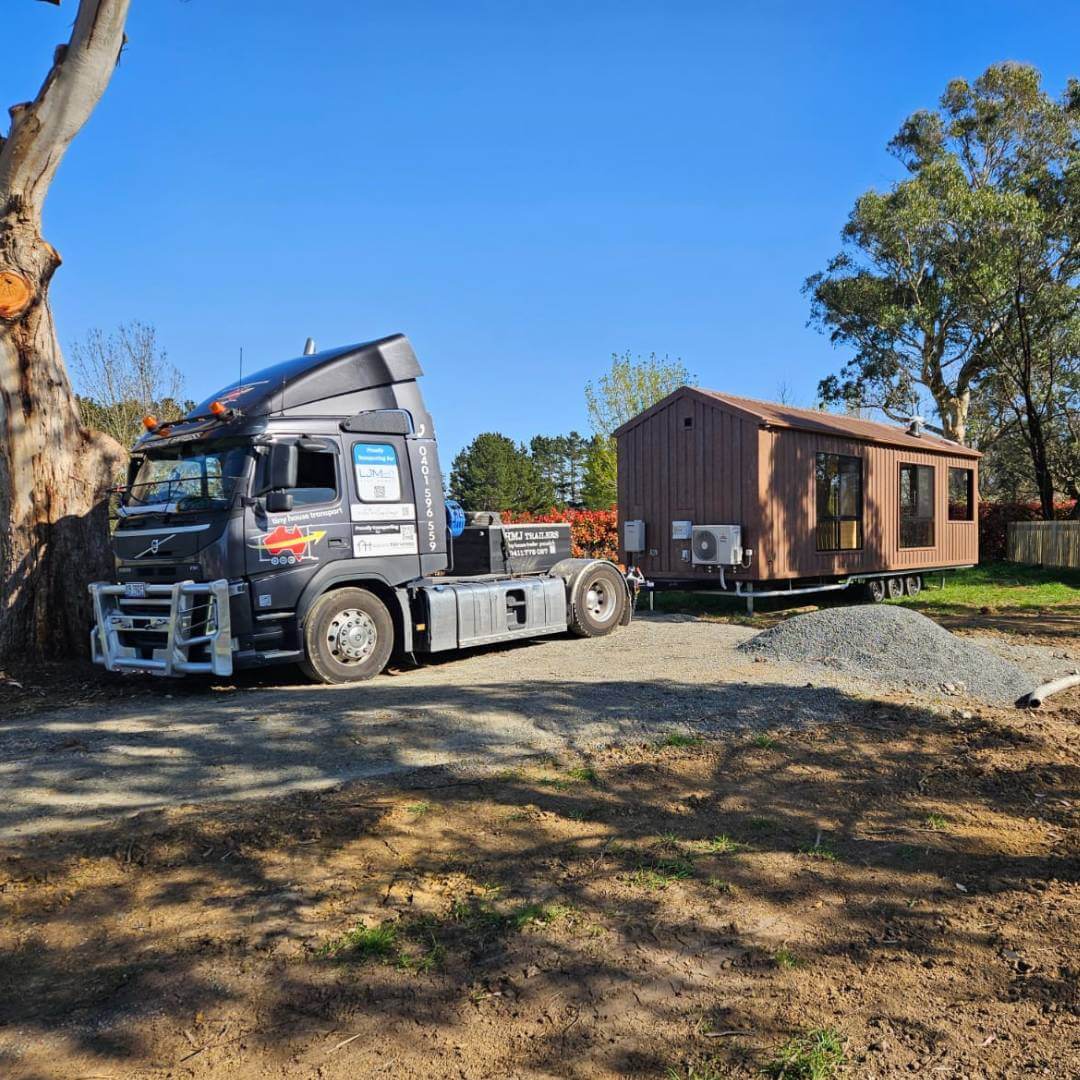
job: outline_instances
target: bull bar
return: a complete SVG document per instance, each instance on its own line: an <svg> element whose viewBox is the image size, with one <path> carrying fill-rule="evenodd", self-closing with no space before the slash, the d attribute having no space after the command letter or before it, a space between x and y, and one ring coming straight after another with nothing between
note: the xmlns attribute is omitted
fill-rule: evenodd
<svg viewBox="0 0 1080 1080"><path fill-rule="evenodd" d="M227 676L233 673L231 626L229 600L231 589L227 579L203 583L188 581L166 584L134 583L125 584L93 583L89 587L94 609L95 624L91 632L91 653L93 661L112 671L128 671L170 676L198 673ZM121 638L128 633L152 636L150 645L125 643ZM204 646L206 659L191 659L192 652Z"/></svg>

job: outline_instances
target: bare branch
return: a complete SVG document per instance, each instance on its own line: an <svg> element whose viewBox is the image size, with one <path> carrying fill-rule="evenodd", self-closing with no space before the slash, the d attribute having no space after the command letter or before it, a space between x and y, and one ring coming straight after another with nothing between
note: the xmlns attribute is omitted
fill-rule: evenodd
<svg viewBox="0 0 1080 1080"><path fill-rule="evenodd" d="M107 87L124 42L124 26L131 0L81 0L69 42L56 48L51 67L35 100L10 108L11 122L9 134L0 148L0 207L12 205L12 201L33 219L39 219L44 199L56 170L69 145L89 117Z"/></svg>

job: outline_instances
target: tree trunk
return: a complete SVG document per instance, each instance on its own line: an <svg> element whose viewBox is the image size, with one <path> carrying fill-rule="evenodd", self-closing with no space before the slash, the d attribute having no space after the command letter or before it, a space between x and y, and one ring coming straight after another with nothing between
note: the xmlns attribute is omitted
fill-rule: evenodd
<svg viewBox="0 0 1080 1080"><path fill-rule="evenodd" d="M947 394L936 402L942 422L942 429L946 438L961 444L966 444L966 433L971 397L970 391L965 391L959 394Z"/></svg>
<svg viewBox="0 0 1080 1080"><path fill-rule="evenodd" d="M0 657L54 656L86 651L89 629L88 581L113 576L103 495L123 452L113 440L83 428L60 351L48 301L49 282L61 259L41 235L41 212L47 190L65 150L85 122L107 85L120 52L129 0L81 0L68 45L57 48L51 68L35 101L11 108L12 124L7 137L0 141Z"/></svg>
<svg viewBox="0 0 1080 1080"><path fill-rule="evenodd" d="M48 279L59 259L35 231L7 215L0 221L0 261L8 269L18 266L36 299L22 316L0 323L0 617L0 656L62 655L86 651L90 615L86 585L89 581L113 576L103 493L123 453L120 447L108 437L83 430L56 337L47 297Z"/></svg>

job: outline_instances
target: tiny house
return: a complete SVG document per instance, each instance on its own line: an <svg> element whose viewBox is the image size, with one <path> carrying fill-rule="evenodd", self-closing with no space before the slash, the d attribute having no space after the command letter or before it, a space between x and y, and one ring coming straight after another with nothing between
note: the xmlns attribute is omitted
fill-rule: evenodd
<svg viewBox="0 0 1080 1080"><path fill-rule="evenodd" d="M693 387L682 387L617 429L619 526L623 560L658 586L719 587L748 597L864 585L873 600L918 591L927 572L971 566L978 561L978 452L929 433L916 421L906 427L748 399Z"/></svg>

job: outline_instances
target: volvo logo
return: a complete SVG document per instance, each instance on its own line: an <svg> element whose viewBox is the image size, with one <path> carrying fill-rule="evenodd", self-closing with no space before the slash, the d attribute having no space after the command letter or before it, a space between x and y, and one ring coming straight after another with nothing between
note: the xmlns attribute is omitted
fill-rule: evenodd
<svg viewBox="0 0 1080 1080"><path fill-rule="evenodd" d="M133 556L133 558L140 558L149 554L155 556L159 553L160 548L170 540L174 538L176 534L174 533L160 538L155 538L145 550Z"/></svg>

